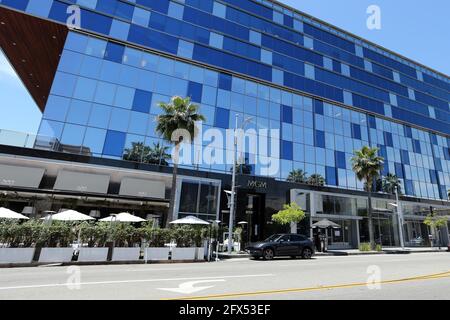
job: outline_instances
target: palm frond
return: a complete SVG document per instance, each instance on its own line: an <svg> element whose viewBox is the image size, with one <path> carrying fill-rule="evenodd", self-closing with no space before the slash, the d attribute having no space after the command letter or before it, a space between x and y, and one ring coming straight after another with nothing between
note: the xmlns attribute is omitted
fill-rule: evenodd
<svg viewBox="0 0 450 320"><path fill-rule="evenodd" d="M172 142L171 140L174 132L179 129L187 130L191 136L192 141L195 137L195 122L200 121L206 121L205 117L199 113L199 107L191 102L189 97L184 98L177 96L171 98L169 103L160 102L159 105L163 111L162 114L157 117L157 123L156 130L166 141Z"/></svg>

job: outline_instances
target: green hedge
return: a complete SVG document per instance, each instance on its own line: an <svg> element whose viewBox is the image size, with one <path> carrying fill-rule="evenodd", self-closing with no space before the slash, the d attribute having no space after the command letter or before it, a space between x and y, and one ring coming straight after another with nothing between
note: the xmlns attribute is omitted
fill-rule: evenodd
<svg viewBox="0 0 450 320"><path fill-rule="evenodd" d="M32 247L39 243L43 246L48 247L67 247L76 239L73 227L69 224L61 222L54 222L50 225L44 223L36 220L31 220L24 223L20 223L7 221L0 221L0 243L1 243L10 247Z"/></svg>
<svg viewBox="0 0 450 320"><path fill-rule="evenodd" d="M54 221L49 225L39 220L30 220L23 223L4 221L0 221L0 244L4 246L13 247L32 247L38 245L45 247L65 247L69 246L80 236L81 242L91 247L104 247L107 241L115 241L116 247L132 247L136 245L141 245L142 241L146 241L147 245L151 247L162 247L164 244L172 242L176 243L178 247L201 247L203 239L207 238L209 230L208 228L194 226L178 226L167 229L154 228L151 223L145 223L140 227L135 227L131 224L123 223L92 222L74 223L70 223Z"/></svg>

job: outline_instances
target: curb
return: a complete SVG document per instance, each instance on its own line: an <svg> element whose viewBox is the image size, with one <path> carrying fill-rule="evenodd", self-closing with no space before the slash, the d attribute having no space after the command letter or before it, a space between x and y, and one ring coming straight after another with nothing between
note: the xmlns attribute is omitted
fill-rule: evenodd
<svg viewBox="0 0 450 320"><path fill-rule="evenodd" d="M313 255L316 256L345 256L364 255L371 255L384 254L384 252L369 252L357 253L337 252L328 252L324 253L317 253ZM251 257L253 256L244 254L238 255L220 255L219 253L219 259L225 259L223 260L230 259L246 259L253 258Z"/></svg>
<svg viewBox="0 0 450 320"><path fill-rule="evenodd" d="M147 261L147 264L143 261L121 261L99 262L80 262L72 261L74 262L54 263L38 263L38 262L23 264L0 264L0 269L13 268L20 268L43 267L54 267L77 266L95 266L118 265L128 265L161 264L173 264L196 263L205 263L209 261L189 260L177 260L179 261L171 260L162 260L160 261Z"/></svg>
<svg viewBox="0 0 450 320"><path fill-rule="evenodd" d="M0 269L13 268L49 267L79 266L95 266L118 265L141 265L146 264L143 260L141 261L120 261L98 262L75 262L77 261L62 263L38 263L38 262L22 264L0 264ZM450 252L445 250L433 250L415 251L388 250L380 252L338 252L340 251L321 253L317 253L313 256L319 257L324 256L357 256L378 255L395 254L399 255L415 253L445 253ZM159 261L147 261L147 264L174 264L197 263L208 263L208 261L190 260L174 261L176 260L163 260ZM219 260L242 259L249 259L253 257L247 254L235 255L219 255Z"/></svg>
<svg viewBox="0 0 450 320"><path fill-rule="evenodd" d="M420 251L404 250L385 250L380 252L352 252L332 251L316 253L314 256L320 257L321 256L359 256L374 255L397 254L402 255L406 254L419 253L444 253L450 251L442 250L424 250ZM253 257L247 254L233 255L223 255L219 254L218 257L225 260L230 259L248 259Z"/></svg>

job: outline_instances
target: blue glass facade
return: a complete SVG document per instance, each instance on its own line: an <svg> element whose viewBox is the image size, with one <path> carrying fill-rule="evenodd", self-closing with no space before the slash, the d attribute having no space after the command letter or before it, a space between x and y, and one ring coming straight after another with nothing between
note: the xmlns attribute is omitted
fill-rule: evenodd
<svg viewBox="0 0 450 320"><path fill-rule="evenodd" d="M386 162L383 174L394 173L402 179L405 194L422 198L446 199L450 184L450 79L332 29L319 25L308 18L269 1L213 0L156 1L150 0L121 1L0 0L1 5L62 23L68 19L67 6L77 3L82 9L81 27L87 34L70 31L59 65L40 129L40 134L53 136L64 144L87 147L97 157L120 158L133 141L150 145L160 140L155 131L155 116L159 114L158 102L169 100L172 95L190 96L200 107L207 120L205 125L223 130L234 127L235 113L255 118L249 127L281 129L280 170L276 178L285 179L293 169L302 169L310 174L317 173L325 176L327 185L351 189L362 189L351 169L350 158L353 150L368 144L379 147ZM202 170L229 172L231 168L225 165L212 165ZM252 174L260 175L258 164Z"/></svg>

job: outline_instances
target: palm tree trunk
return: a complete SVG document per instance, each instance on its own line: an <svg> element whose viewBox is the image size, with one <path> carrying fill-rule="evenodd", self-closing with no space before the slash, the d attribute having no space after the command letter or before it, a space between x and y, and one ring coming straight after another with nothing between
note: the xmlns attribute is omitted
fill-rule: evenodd
<svg viewBox="0 0 450 320"><path fill-rule="evenodd" d="M168 211L165 225L167 229L170 225L170 222L173 221L175 214L175 205L177 181L178 164L179 160L179 156L180 142L179 142L175 144L175 150L173 167L172 184L170 202Z"/></svg>
<svg viewBox="0 0 450 320"><path fill-rule="evenodd" d="M368 191L368 223L369 235L369 239L371 250L375 250L374 228L373 225L372 206L372 194L370 188Z"/></svg>

